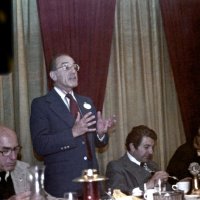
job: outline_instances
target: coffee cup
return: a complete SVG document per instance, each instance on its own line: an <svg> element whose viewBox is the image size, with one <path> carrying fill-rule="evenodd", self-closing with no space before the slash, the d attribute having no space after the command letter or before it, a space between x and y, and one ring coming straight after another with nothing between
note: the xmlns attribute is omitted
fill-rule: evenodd
<svg viewBox="0 0 200 200"><path fill-rule="evenodd" d="M190 181L180 181L178 182L174 185L172 185L172 189L175 190L180 190L184 192L184 194L187 194L190 190Z"/></svg>
<svg viewBox="0 0 200 200"><path fill-rule="evenodd" d="M153 194L157 192L155 189L147 189L144 194L144 199L147 200L153 200Z"/></svg>
<svg viewBox="0 0 200 200"><path fill-rule="evenodd" d="M142 197L143 196L143 192L144 191L140 190L139 186L138 188L134 188L132 191L132 196L138 197Z"/></svg>

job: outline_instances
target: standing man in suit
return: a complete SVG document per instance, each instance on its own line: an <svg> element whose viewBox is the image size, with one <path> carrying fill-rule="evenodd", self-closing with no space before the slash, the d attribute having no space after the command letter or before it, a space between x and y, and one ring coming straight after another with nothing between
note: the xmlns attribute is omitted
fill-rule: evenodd
<svg viewBox="0 0 200 200"><path fill-rule="evenodd" d="M31 108L31 113L30 124L33 147L37 154L43 156L45 165L45 182L44 184L46 192L53 197L63 197L65 192L76 192L81 195L82 185L71 181L75 178L80 177L83 169L94 168L98 169L97 159L95 153L95 148L107 145L108 141L108 129L114 125L116 121L114 116L108 119L103 119L100 112L96 112L96 110L91 99L87 97L81 96L73 92L73 88L78 87L78 77L79 65L68 55L63 54L54 58L51 64L50 76L54 83L54 88L46 95L33 100ZM79 108L74 117L72 113L73 108L70 107L74 101ZM70 100L69 94L74 98Z"/></svg>
<svg viewBox="0 0 200 200"><path fill-rule="evenodd" d="M157 164L152 161L155 143L157 139L156 133L151 129L143 125L133 127L131 131L128 135L126 139L126 144L127 151L124 156L118 159L119 160L110 161L107 166L106 172L106 176L109 178L108 183L108 188L119 189L123 192L127 194L132 194L133 190L136 189L144 190L144 184L146 183L147 189L154 188L154 184L160 179L165 182L168 180L168 174L164 171L160 171Z"/></svg>
<svg viewBox="0 0 200 200"><path fill-rule="evenodd" d="M29 165L27 163L17 160L18 153L20 152L21 148L21 147L18 142L16 134L14 131L2 125L0 125L0 199L17 200L26 200L30 199L30 191L26 191L29 189L29 185L27 177L28 177L28 169Z"/></svg>

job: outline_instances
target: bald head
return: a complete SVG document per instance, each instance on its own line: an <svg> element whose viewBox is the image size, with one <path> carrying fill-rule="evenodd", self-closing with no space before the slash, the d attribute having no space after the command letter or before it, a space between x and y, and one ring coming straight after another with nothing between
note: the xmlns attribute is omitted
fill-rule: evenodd
<svg viewBox="0 0 200 200"><path fill-rule="evenodd" d="M5 126L1 125L0 126L0 137L4 137L2 136L6 137L6 136L10 137L8 136L12 137L16 137L16 135L15 131L14 131L11 129Z"/></svg>
<svg viewBox="0 0 200 200"><path fill-rule="evenodd" d="M17 138L15 131L14 131L11 129L2 125L0 125L0 153L1 151L0 158L0 171L10 171L14 169L16 164L17 158L17 154L18 152L14 150L19 147L18 141ZM7 152L9 152L10 151L9 155ZM5 153L2 153L3 152Z"/></svg>

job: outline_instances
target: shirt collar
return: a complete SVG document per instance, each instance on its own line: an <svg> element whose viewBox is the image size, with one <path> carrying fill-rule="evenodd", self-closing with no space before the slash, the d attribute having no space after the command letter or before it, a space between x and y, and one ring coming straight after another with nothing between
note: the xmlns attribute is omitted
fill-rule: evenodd
<svg viewBox="0 0 200 200"><path fill-rule="evenodd" d="M5 178L4 176L5 180L6 182L8 177L9 177L10 173L9 171L8 171L5 172ZM4 178L2 177L0 177L0 182L1 180L1 178Z"/></svg>
<svg viewBox="0 0 200 200"><path fill-rule="evenodd" d="M135 160L135 156L134 158L127 150L127 155L131 162L133 162L138 165L140 166L141 162L136 159Z"/></svg>
<svg viewBox="0 0 200 200"><path fill-rule="evenodd" d="M64 91L55 86L54 87L55 91L57 92L62 99L64 99L67 93ZM72 98L75 98L74 93L73 91L68 92L74 97Z"/></svg>

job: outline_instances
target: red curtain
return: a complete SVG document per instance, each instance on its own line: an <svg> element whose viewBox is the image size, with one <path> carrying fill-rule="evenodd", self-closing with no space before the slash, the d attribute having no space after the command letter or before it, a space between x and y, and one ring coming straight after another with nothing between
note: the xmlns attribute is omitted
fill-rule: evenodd
<svg viewBox="0 0 200 200"><path fill-rule="evenodd" d="M160 4L162 13L164 26L166 35L169 53L174 76L175 83L176 87L181 110L182 117L186 134L187 140L191 140L193 136L197 133L198 126L200 125L200 70L200 0L160 0Z"/></svg>
<svg viewBox="0 0 200 200"><path fill-rule="evenodd" d="M102 109L107 78L111 44L114 21L115 5L115 0L37 0L38 10L45 58L47 69L47 73L49 73L49 64L52 57L53 56L60 53L66 53L73 57L75 60L81 67L79 74L79 85L76 91L83 95L89 96L93 99L97 109L101 110ZM52 82L48 78L49 88L52 88Z"/></svg>

